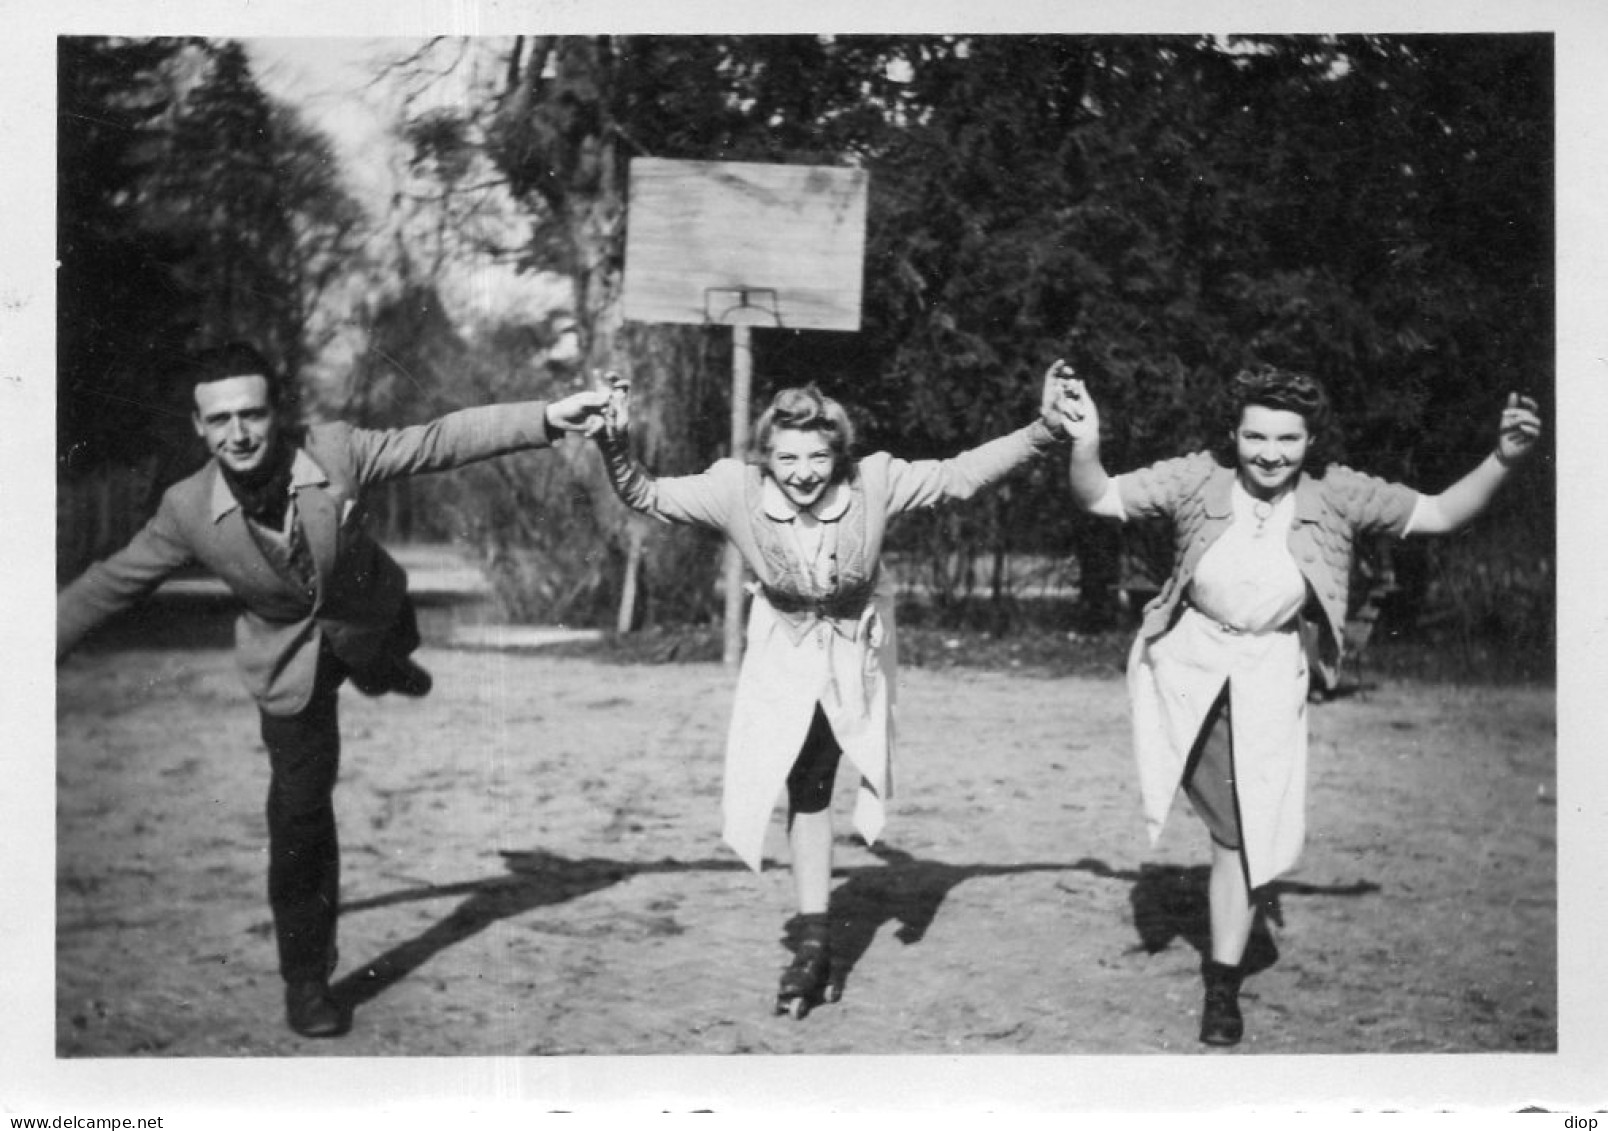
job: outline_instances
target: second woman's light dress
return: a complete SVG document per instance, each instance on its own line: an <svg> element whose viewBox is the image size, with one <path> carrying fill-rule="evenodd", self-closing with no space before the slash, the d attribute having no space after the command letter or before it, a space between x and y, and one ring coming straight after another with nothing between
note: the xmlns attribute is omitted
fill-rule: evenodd
<svg viewBox="0 0 1608 1131"><path fill-rule="evenodd" d="M1255 502L1237 482L1233 489L1233 522L1202 556L1189 592L1189 603L1171 630L1156 640L1138 638L1129 657L1128 680L1144 814L1152 845L1158 840L1186 768L1186 762L1210 711L1227 684L1233 772L1244 858L1253 887L1293 867L1303 843L1307 756L1307 666L1296 621L1306 597L1306 584L1287 545L1294 508L1294 493L1286 494L1267 516L1257 516Z"/></svg>
<svg viewBox="0 0 1608 1131"><path fill-rule="evenodd" d="M1366 536L1406 537L1432 502L1412 488L1331 463L1316 476L1301 471L1289 493L1268 514L1244 491L1235 469L1205 450L1118 475L1090 511L1122 520L1166 518L1172 528L1175 556L1171 574L1144 611L1129 665L1130 702L1145 818L1152 846L1158 841L1206 719L1227 690L1230 798L1248 879L1256 887L1295 866L1304 840L1308 742L1306 720L1309 663L1317 662L1329 682L1339 670L1356 538ZM1219 790L1209 787L1203 800L1216 808Z"/></svg>

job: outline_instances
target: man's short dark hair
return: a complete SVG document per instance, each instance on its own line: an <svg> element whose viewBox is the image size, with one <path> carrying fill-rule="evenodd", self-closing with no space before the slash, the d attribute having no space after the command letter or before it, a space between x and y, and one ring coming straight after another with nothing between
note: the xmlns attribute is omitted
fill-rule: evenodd
<svg viewBox="0 0 1608 1131"><path fill-rule="evenodd" d="M189 383L191 387L235 377L253 375L262 376L267 382L270 402L277 405L281 398L280 380L274 368L260 350L246 342L232 342L222 346L200 351L191 359Z"/></svg>

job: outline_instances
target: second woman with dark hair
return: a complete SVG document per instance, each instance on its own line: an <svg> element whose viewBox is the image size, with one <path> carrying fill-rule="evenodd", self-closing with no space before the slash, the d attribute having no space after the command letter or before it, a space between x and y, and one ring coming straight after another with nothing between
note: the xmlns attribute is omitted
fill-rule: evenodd
<svg viewBox="0 0 1608 1131"><path fill-rule="evenodd" d="M1042 420L948 460L906 461L881 452L853 461L851 422L841 405L812 386L781 390L756 425L753 463L723 458L701 474L654 479L630 457L625 428L628 418L625 386L613 377L617 391L610 427L597 434L615 490L628 506L661 519L719 530L731 541L756 579L726 750L723 801L723 838L750 868L758 871L772 811L784 790L797 915L786 926L795 959L782 978L776 1009L799 1017L820 1000L836 1000L839 983L832 978L828 921L833 833L831 803L839 760L846 755L859 774L854 826L869 844L880 835L890 786L895 656L892 596L882 583L881 550L888 521L898 514L969 498L1051 448L1057 441L1054 419ZM1054 416L1048 375L1040 411Z"/></svg>
<svg viewBox="0 0 1608 1131"><path fill-rule="evenodd" d="M1359 534L1420 535L1453 532L1484 510L1514 464L1533 450L1541 428L1534 401L1513 394L1501 414L1494 453L1437 496L1333 464L1329 405L1321 384L1305 375L1263 366L1236 377L1220 446L1109 478L1100 461L1098 412L1083 383L1066 370L1060 416L1071 439L1070 482L1075 499L1085 510L1123 520L1169 519L1175 551L1172 574L1145 611L1128 669L1135 748L1146 820L1154 844L1181 787L1212 839L1209 888L1210 952L1203 960L1204 998L1199 1039L1210 1045L1235 1045L1244 1031L1237 997L1254 917L1249 893L1293 867L1303 846L1306 796L1308 662L1302 632L1315 642L1315 660L1332 674L1340 659L1354 541Z"/></svg>

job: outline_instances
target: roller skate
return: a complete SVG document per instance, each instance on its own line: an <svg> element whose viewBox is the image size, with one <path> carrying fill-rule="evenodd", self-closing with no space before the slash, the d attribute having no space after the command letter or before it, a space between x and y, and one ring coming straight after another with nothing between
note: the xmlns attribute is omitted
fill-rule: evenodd
<svg viewBox="0 0 1608 1131"><path fill-rule="evenodd" d="M786 1014L795 1020L803 1019L815 1005L839 1001L842 988L833 981L826 915L822 914L798 915L787 923L785 940L794 950L795 958L782 975L775 1006L776 1015Z"/></svg>

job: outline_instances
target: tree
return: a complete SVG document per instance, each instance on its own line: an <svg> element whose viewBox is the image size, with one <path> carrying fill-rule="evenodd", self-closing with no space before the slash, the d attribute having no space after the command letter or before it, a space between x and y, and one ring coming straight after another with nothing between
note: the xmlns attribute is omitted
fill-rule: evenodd
<svg viewBox="0 0 1608 1131"><path fill-rule="evenodd" d="M157 376L190 333L194 295L174 279L174 268L192 249L182 234L152 230L142 224L143 187L160 158L162 130L177 96L172 76L175 60L186 47L182 41L127 41L97 37L63 37L58 40L58 442L62 472L74 477L106 462L131 462L147 454L147 436L163 428L168 407Z"/></svg>
<svg viewBox="0 0 1608 1131"><path fill-rule="evenodd" d="M281 364L299 355L298 277L280 269L293 258L295 235L285 192L283 158L270 101L256 84L242 46L227 41L203 46L198 78L186 95L167 134L165 158L146 185L144 226L190 240L194 251L176 266L182 282L198 299L196 338L201 341L250 340ZM293 140L305 144L305 133L299 130Z"/></svg>
<svg viewBox="0 0 1608 1131"><path fill-rule="evenodd" d="M1000 389L988 374L1010 372L1014 344L1068 353L1094 381L1114 423L1106 448L1112 467L1126 467L1208 443L1217 434L1222 378L1254 360L1275 361L1317 372L1335 392L1350 454L1364 466L1437 488L1483 453L1505 380L1523 372L1548 396L1549 157L1547 143L1550 54L1540 36L1397 40L1271 37L1263 39L1014 37L926 43L913 55L912 127L896 137L895 159L872 167L884 211L873 215L878 264L872 316L890 336L883 374L925 374L932 392L888 398L880 414L910 443L929 421L961 421L979 389ZM1139 558L1165 570L1171 548L1140 531L1129 534ZM1030 514L1055 514L1054 498L1033 501ZM1075 538L1087 574L1087 532Z"/></svg>
<svg viewBox="0 0 1608 1131"><path fill-rule="evenodd" d="M371 257L366 250L373 223L365 210L339 180L336 153L328 137L312 127L292 108L278 103L270 103L269 124L279 197L288 223L288 238L267 245L267 273L293 282L281 311L284 368L291 374L301 374L308 360L321 354L335 338L346 312L341 308L342 291L360 278Z"/></svg>
<svg viewBox="0 0 1608 1131"><path fill-rule="evenodd" d="M1550 50L1544 37L712 36L706 37L540 37L502 42L495 96L444 134L484 150L530 218L529 265L568 274L584 342L579 369L625 362L650 402L641 428L662 472L693 471L718 450L726 359L718 335L623 326L618 305L629 157L861 164L872 172L865 319L861 334L759 333L756 392L810 378L856 407L867 443L912 456L945 455L1023 422L1045 363L1067 355L1093 380L1113 423L1106 451L1117 469L1204 445L1219 435L1223 379L1248 363L1267 360L1313 371L1332 387L1355 462L1437 488L1485 445L1502 386L1518 371L1549 395ZM905 525L896 536L941 590L962 592L978 559L990 561L996 595L1007 593L1005 560L1019 551L1079 552L1085 586L1116 581L1117 549L1069 514L1054 468L1042 470L975 506ZM1165 569L1169 548L1140 532L1128 536L1127 555ZM698 372L646 363L653 347L704 360Z"/></svg>
<svg viewBox="0 0 1608 1131"><path fill-rule="evenodd" d="M437 110L417 117L408 129L418 155L442 171L443 184L462 179L480 152L490 158L530 220L527 267L561 273L571 280L571 309L581 344L571 372L620 367L636 377L638 441L661 472L698 470L720 451L726 414L722 392L729 363L720 343L698 329L627 326L620 309L628 158L636 153L673 152L676 156L762 159L772 153L777 132L761 127L779 114L776 90L785 88L794 102L810 85L796 67L786 83L770 83L772 69L742 52L775 53L784 44L713 39L661 40L650 37L534 37L497 45L502 54L500 86L486 112L458 119ZM615 561L625 562L645 537L651 544L648 615L703 618L713 612L714 543L696 531L655 529L625 515L601 481L594 462L589 473ZM443 44L454 66L457 44Z"/></svg>
<svg viewBox="0 0 1608 1131"><path fill-rule="evenodd" d="M71 572L123 540L154 506L161 490L205 457L190 428L191 394L181 379L183 359L191 350L237 337L255 340L286 374L293 391L300 368L331 319L325 297L349 265L363 214L339 183L328 141L260 92L238 43L189 40L66 39L60 41L59 359L59 446L68 483L92 473L115 474L132 485L124 494L106 496L80 521L82 507L62 506L67 521L99 532L68 531L60 565Z"/></svg>

